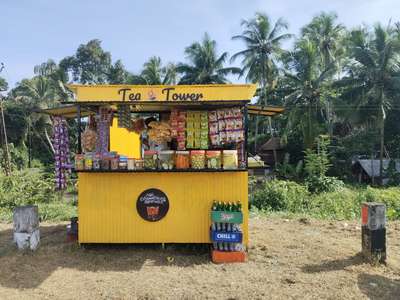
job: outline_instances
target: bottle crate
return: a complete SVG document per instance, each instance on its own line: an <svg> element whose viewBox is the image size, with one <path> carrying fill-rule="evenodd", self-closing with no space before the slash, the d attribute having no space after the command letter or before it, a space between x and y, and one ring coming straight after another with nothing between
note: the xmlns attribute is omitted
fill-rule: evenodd
<svg viewBox="0 0 400 300"><path fill-rule="evenodd" d="M212 250L211 257L212 255L212 261L215 263L228 263L241 262L245 262L246 258L246 253L242 251L236 251L228 252L226 251Z"/></svg>

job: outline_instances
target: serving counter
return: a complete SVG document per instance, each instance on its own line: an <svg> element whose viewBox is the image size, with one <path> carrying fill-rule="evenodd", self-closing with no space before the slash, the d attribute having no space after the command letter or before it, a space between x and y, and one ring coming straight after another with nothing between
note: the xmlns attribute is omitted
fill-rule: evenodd
<svg viewBox="0 0 400 300"><path fill-rule="evenodd" d="M243 209L243 243L247 245L248 241L248 175L247 170L231 170L213 171L209 170L165 171L144 171L86 171L78 172L79 186L79 243L210 243L210 208L214 200L225 201L241 202ZM164 193L168 202L168 213L162 218L156 222L145 220L140 214L137 206L141 194L152 189L156 189Z"/></svg>

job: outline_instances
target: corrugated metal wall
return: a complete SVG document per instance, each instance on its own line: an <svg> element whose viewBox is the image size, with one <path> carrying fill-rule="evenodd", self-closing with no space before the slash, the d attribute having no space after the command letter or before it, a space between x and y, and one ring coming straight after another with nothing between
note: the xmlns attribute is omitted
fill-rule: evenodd
<svg viewBox="0 0 400 300"><path fill-rule="evenodd" d="M244 221L243 228L245 245L248 240L248 175L246 170L242 172L184 173L79 173L79 243L209 243L210 211L213 200L228 201L241 201L244 209ZM168 197L170 206L167 215L161 220L157 222L149 222L142 219L136 211L136 201L141 192L150 188L156 188L162 190Z"/></svg>

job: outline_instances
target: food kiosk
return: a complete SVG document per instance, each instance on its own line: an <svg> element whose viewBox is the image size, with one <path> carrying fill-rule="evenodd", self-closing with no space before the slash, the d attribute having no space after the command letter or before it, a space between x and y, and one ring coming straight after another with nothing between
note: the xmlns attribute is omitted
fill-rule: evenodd
<svg viewBox="0 0 400 300"><path fill-rule="evenodd" d="M66 102L64 107L47 110L48 114L77 118L78 144L74 170L78 175L79 243L210 243L210 229L213 225L209 210L223 207L230 211L240 211L242 223L240 229L242 243L245 248L248 243L248 181L247 158L247 119L249 110L252 114L271 115L282 112L281 108L262 108L249 104L256 91L255 84L239 85L186 85L164 86L112 85L70 85L75 100Z"/></svg>

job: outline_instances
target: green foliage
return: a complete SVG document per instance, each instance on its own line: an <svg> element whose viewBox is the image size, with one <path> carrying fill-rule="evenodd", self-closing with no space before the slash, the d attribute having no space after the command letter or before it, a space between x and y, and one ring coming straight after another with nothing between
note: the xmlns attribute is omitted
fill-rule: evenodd
<svg viewBox="0 0 400 300"><path fill-rule="evenodd" d="M44 174L38 169L28 169L14 172L9 176L5 176L4 174L0 174L0 207L8 209L13 209L15 206L42 203L49 203L55 200L54 186L53 179Z"/></svg>
<svg viewBox="0 0 400 300"><path fill-rule="evenodd" d="M308 176L305 180L305 185L306 185L309 192L316 194L320 193L329 192L340 191L344 186L344 182L334 177L326 176L319 176L311 175L313 176Z"/></svg>
<svg viewBox="0 0 400 300"><path fill-rule="evenodd" d="M327 176L326 175L328 171L331 166L328 151L329 140L321 136L317 138L317 150L307 149L305 152L305 171L306 173L305 184L310 192L313 193L331 192L339 190L344 187L344 183L336 178Z"/></svg>
<svg viewBox="0 0 400 300"><path fill-rule="evenodd" d="M292 212L299 212L305 210L308 206L308 193L307 189L303 186L291 181L285 181L275 180L273 181L268 181L260 188L254 193L253 198L251 205L261 210L270 210L274 211L285 210Z"/></svg>
<svg viewBox="0 0 400 300"><path fill-rule="evenodd" d="M287 181L274 180L265 183L261 186L257 187L253 194L252 207L259 210L268 211L277 211L310 215L318 218L342 220L360 218L361 204L365 202L380 202L385 203L387 210L387 216L389 220L400 219L400 199L398 196L400 192L400 187L383 188L359 187L341 187L340 190L315 194L309 193L306 187L293 182Z"/></svg>
<svg viewBox="0 0 400 300"><path fill-rule="evenodd" d="M75 55L64 58L60 63L61 68L67 72L71 72L73 80L85 84L89 83L93 84L106 83L108 80L108 76L111 66L111 56L110 52L104 51L101 46L101 41L97 39L93 39L86 44L81 44L78 48Z"/></svg>
<svg viewBox="0 0 400 300"><path fill-rule="evenodd" d="M39 216L42 221L68 221L72 217L77 216L77 207L71 203L65 202L65 199L60 201L56 201L48 203L39 203L38 206L39 212Z"/></svg>
<svg viewBox="0 0 400 300"><path fill-rule="evenodd" d="M287 152L284 157L284 159L282 163L278 165L275 171L277 175L280 179L292 180L293 181L298 181L302 178L303 172L303 161L299 160L297 164L291 164L289 161L289 155Z"/></svg>
<svg viewBox="0 0 400 300"><path fill-rule="evenodd" d="M228 57L228 52L225 52L220 55L217 54L216 41L211 39L207 33L206 33L200 43L196 42L185 49L186 57L190 64L184 63L177 64L176 70L178 73L183 74L180 80L179 84L207 84L218 83L220 84L228 82L226 76L230 74L240 74L240 68L228 67L223 67Z"/></svg>
<svg viewBox="0 0 400 300"><path fill-rule="evenodd" d="M328 142L320 137L317 142L319 145L317 151L310 149L306 149L305 154L305 171L308 176L313 176L318 177L325 176L328 170L331 166L329 159L327 150Z"/></svg>
<svg viewBox="0 0 400 300"><path fill-rule="evenodd" d="M8 84L6 80L4 78L0 77L0 91L6 91L8 88Z"/></svg>

